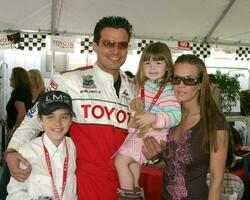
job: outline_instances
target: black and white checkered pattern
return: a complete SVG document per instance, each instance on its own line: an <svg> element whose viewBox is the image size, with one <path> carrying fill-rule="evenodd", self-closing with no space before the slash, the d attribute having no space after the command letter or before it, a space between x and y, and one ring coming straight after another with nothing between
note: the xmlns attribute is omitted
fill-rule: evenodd
<svg viewBox="0 0 250 200"><path fill-rule="evenodd" d="M87 53L92 53L93 51L93 37L86 37L82 39L81 40L81 45L80 43L81 48L80 49L80 53L89 52Z"/></svg>
<svg viewBox="0 0 250 200"><path fill-rule="evenodd" d="M192 43L191 46L191 48L190 48L193 54L199 57L204 59L211 55L211 48L210 44L204 43Z"/></svg>
<svg viewBox="0 0 250 200"><path fill-rule="evenodd" d="M250 60L250 47L238 47L240 48L236 49L236 55L235 60L248 61Z"/></svg>
<svg viewBox="0 0 250 200"><path fill-rule="evenodd" d="M142 40L138 42L137 49L137 54L141 54L141 53L145 47L149 44L153 43L155 41L151 40Z"/></svg>
<svg viewBox="0 0 250 200"><path fill-rule="evenodd" d="M40 51L43 49L41 48L46 48L46 35L38 34L21 33L20 42L18 46L19 49L24 50L31 50L29 51L35 50Z"/></svg>

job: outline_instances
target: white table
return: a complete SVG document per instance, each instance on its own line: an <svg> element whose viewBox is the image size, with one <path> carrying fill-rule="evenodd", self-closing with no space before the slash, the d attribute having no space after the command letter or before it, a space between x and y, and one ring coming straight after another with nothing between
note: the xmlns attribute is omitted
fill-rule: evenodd
<svg viewBox="0 0 250 200"><path fill-rule="evenodd" d="M243 116L239 114L234 114L234 113L231 115L227 115L226 117L227 121L231 122L240 121L246 122L247 129L247 133L245 137L244 145L250 145L249 140L248 140L250 136L250 115L246 116Z"/></svg>

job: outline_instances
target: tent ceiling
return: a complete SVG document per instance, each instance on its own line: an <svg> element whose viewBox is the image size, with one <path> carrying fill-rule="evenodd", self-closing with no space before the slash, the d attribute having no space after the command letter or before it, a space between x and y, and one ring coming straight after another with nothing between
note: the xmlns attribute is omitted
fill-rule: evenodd
<svg viewBox="0 0 250 200"><path fill-rule="evenodd" d="M234 44L236 45L240 43L244 45L250 46L250 0L154 0L102 0L104 1L96 0L27 0L23 1L17 0L2 0L0 8L0 31L13 30L29 30L51 32L55 30L60 33L79 34L92 34L96 22L104 16L111 15L118 15L125 16L134 26L134 33L136 38L156 39L165 40L171 39L176 40L194 40L201 41L209 34L208 41L213 42L217 41L220 43ZM232 4L225 16L221 17L230 3ZM218 26L215 25L218 21Z"/></svg>

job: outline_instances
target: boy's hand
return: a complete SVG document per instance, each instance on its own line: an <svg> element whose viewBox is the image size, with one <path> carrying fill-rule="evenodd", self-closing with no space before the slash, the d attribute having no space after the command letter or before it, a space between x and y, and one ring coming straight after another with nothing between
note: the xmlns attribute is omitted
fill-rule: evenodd
<svg viewBox="0 0 250 200"><path fill-rule="evenodd" d="M11 152L6 155L6 161L8 165L8 167L10 171L11 176L17 180L18 181L22 182L26 180L30 174L31 172L31 166L29 162L20 154L16 152ZM25 169L20 169L19 166L20 162L28 168Z"/></svg>

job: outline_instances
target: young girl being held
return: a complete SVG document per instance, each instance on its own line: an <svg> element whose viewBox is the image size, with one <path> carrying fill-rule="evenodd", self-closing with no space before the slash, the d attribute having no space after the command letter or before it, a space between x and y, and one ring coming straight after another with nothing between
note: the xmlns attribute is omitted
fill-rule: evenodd
<svg viewBox="0 0 250 200"><path fill-rule="evenodd" d="M173 63L170 50L166 44L158 42L148 45L143 51L140 59L138 72L135 77L135 82L138 89L138 97L140 97L144 105L144 113L136 117L135 122L136 128L129 128L129 133L125 141L118 151L118 152L115 158L115 165L117 169L120 184L119 195L119 199L134 198L141 199L141 190L139 186L140 166L148 162L142 152L143 141L143 137L138 137L138 133L141 128L150 125L150 128L144 137L151 136L155 137L157 141L166 141L166 136L170 127L176 126L180 122L181 116L181 110L180 105L174 94L171 84L169 81L172 74L173 67Z"/></svg>

